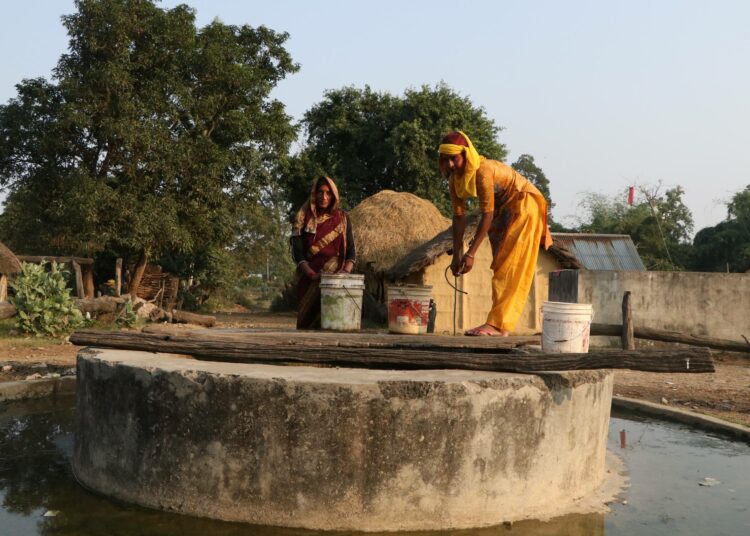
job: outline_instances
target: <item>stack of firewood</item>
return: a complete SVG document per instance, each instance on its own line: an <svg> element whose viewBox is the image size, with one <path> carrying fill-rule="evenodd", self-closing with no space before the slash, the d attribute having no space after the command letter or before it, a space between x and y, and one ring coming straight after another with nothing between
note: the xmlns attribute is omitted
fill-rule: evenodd
<svg viewBox="0 0 750 536"><path fill-rule="evenodd" d="M144 300L151 301L163 308L170 310L174 308L177 301L177 297L179 285L179 278L167 272L163 272L160 266L156 265L149 265L146 270L137 289L136 295Z"/></svg>

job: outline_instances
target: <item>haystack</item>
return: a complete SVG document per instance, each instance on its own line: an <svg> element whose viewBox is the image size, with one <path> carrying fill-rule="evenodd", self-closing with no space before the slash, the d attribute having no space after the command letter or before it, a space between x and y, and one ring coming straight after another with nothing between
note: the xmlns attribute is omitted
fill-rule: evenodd
<svg viewBox="0 0 750 536"><path fill-rule="evenodd" d="M10 249L0 242L0 302L7 301L8 276L21 272L21 264L19 260Z"/></svg>
<svg viewBox="0 0 750 536"><path fill-rule="evenodd" d="M379 323L386 322L385 299L385 282L384 273L399 259L418 246L450 227L451 222L430 202L412 194L388 190L384 190L364 200L349 213L352 224L357 256L356 271L365 275L366 290L364 300L363 315L369 320Z"/></svg>
<svg viewBox="0 0 750 536"><path fill-rule="evenodd" d="M11 250L0 241L0 275L8 276L17 273L21 272L21 264L19 260Z"/></svg>
<svg viewBox="0 0 750 536"><path fill-rule="evenodd" d="M385 190L365 199L350 212L357 254L358 269L376 272L383 272L392 266L396 261L415 248L448 228L451 224L432 203L409 193Z"/></svg>

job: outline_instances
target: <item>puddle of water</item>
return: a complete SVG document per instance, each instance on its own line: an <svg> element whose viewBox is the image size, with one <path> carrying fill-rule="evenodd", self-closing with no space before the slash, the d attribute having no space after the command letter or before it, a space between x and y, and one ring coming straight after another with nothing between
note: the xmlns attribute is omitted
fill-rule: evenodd
<svg viewBox="0 0 750 536"><path fill-rule="evenodd" d="M716 536L750 534L750 445L677 424L669 423L627 413L613 412L609 435L609 449L623 457L630 476L630 488L626 493L627 505L615 505L612 512L605 517L605 534L693 535L700 534ZM709 487L698 484L708 477L721 483ZM620 433L624 429L626 437L626 448L620 449Z"/></svg>
<svg viewBox="0 0 750 536"><path fill-rule="evenodd" d="M699 534L722 535L750 534L750 446L671 424L631 416L614 415L610 426L609 447L624 458L631 477L631 487L626 494L627 505L616 504L611 514L569 515L546 522L529 521L487 529L444 532L456 536L497 536L508 533L513 535L614 536L640 534L677 536ZM86 491L74 481L69 463L72 452L72 433L75 413L72 398L60 401L46 401L0 406L0 536L54 535L59 536L204 536L318 536L325 533L218 522L159 512L112 501ZM698 486L706 476L722 482L712 487ZM619 449L620 430L626 431L627 448ZM44 513L56 513L46 518Z"/></svg>

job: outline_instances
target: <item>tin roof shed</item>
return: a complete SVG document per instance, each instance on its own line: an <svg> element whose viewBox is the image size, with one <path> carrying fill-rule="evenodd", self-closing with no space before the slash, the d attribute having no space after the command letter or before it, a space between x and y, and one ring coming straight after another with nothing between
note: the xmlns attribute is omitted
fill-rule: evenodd
<svg viewBox="0 0 750 536"><path fill-rule="evenodd" d="M641 271L647 271L630 236L618 234L590 234L568 233L552 233L554 243L570 251L581 264L588 270Z"/></svg>

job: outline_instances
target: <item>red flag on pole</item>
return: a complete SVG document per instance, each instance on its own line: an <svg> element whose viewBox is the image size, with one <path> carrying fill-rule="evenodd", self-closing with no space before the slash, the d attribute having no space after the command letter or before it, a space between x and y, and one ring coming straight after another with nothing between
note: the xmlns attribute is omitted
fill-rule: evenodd
<svg viewBox="0 0 750 536"><path fill-rule="evenodd" d="M628 192L628 205L632 205L634 201L634 190L635 190L634 186L630 186Z"/></svg>

